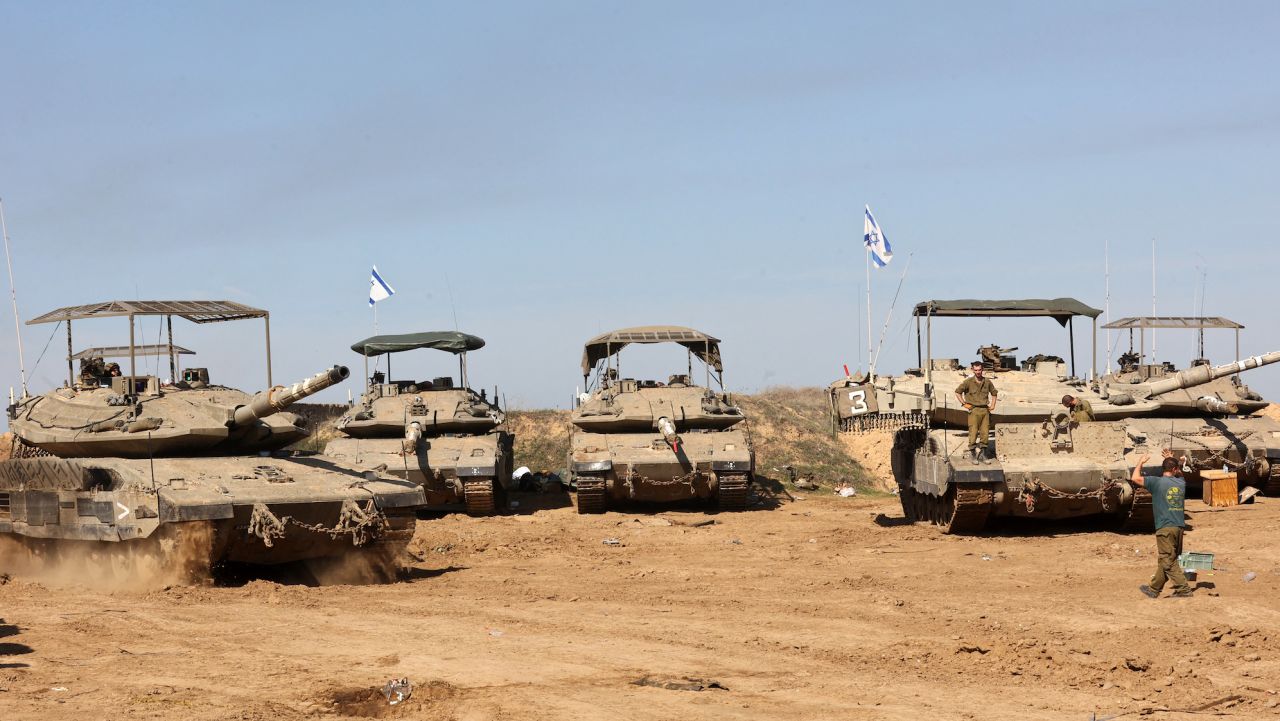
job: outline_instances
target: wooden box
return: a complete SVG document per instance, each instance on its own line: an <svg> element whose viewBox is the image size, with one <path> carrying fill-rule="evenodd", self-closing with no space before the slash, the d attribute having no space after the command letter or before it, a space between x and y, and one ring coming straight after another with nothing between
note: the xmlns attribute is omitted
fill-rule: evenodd
<svg viewBox="0 0 1280 721"><path fill-rule="evenodd" d="M1201 472L1200 476L1202 481L1202 496L1204 503L1210 506L1235 506L1238 502L1238 489L1237 474L1233 471L1207 470Z"/></svg>

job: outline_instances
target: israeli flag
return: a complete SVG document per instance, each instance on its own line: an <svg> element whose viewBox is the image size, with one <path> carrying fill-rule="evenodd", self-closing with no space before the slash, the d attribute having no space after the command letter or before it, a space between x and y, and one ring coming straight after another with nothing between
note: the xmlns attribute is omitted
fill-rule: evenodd
<svg viewBox="0 0 1280 721"><path fill-rule="evenodd" d="M379 274L376 265L372 267L368 305L372 308L377 301L384 300L395 294L395 290L386 283Z"/></svg>
<svg viewBox="0 0 1280 721"><path fill-rule="evenodd" d="M864 229L864 243L870 252L871 259L877 267L884 267L892 260L893 254L890 244L885 237L868 206L865 207Z"/></svg>

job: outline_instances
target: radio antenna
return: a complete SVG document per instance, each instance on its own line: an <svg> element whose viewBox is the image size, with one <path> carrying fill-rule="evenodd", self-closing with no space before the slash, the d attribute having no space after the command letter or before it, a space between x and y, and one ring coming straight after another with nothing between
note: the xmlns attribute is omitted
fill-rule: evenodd
<svg viewBox="0 0 1280 721"><path fill-rule="evenodd" d="M16 301L16 292L13 273L9 238L4 217L3 202L0 198L0 232L3 236L11 295L19 362L22 397L25 398L29 396L27 384L19 313Z"/></svg>

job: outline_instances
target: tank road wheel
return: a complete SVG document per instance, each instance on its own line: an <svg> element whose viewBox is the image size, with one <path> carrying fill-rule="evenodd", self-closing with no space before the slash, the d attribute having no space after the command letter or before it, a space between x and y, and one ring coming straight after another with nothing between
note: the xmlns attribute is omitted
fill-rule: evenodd
<svg viewBox="0 0 1280 721"><path fill-rule="evenodd" d="M464 481L463 486L464 499L467 513L472 516L486 516L495 514L494 481L490 479L475 479Z"/></svg>
<svg viewBox="0 0 1280 721"><path fill-rule="evenodd" d="M913 491L912 503L915 519L919 521L930 521L929 509L930 497L926 494Z"/></svg>
<svg viewBox="0 0 1280 721"><path fill-rule="evenodd" d="M718 477L717 490L717 504L720 511L745 511L747 504L747 497L750 480L747 474L736 474L732 475L722 475Z"/></svg>
<svg viewBox="0 0 1280 721"><path fill-rule="evenodd" d="M598 513L604 513L607 505L606 484L605 478L579 475L577 479L577 510L579 514Z"/></svg>

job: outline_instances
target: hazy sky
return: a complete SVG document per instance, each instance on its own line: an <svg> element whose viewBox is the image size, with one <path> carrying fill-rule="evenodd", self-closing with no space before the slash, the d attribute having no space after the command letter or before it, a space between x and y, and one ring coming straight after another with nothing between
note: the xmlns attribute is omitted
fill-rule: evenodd
<svg viewBox="0 0 1280 721"><path fill-rule="evenodd" d="M1204 277L1204 312L1242 321L1245 353L1280 349L1275 297L1280 159L1280 6L1270 2L924 3L401 2L33 3L4 0L0 6L0 174L22 320L62 306L118 298L227 298L271 310L276 382L291 381L339 361L363 372L349 345L374 330L366 300L369 266L376 263L399 294L378 306L382 332L461 328L490 342L470 359L473 381L501 388L513 407L564 405L574 390L582 341L610 327L657 323L690 325L723 338L727 382L735 389L824 384L859 361L865 337L862 205L871 204L898 256L873 278L876 335L910 256L910 266L879 363L882 373L915 364L914 336L905 331L911 303L928 298L1071 296L1104 306L1104 243L1110 243L1112 317L1151 313L1151 241L1156 240L1161 314L1195 313ZM252 390L264 381L260 322L208 327L179 322L175 333L222 382ZM934 339L940 354L966 358L988 341L1065 356L1066 336L1050 321L944 323ZM42 325L22 327L32 390L44 391L65 377L65 337ZM422 352L395 361L396 375L439 376L455 366L444 354ZM76 347L127 341L125 320L79 323ZM0 331L0 379L18 383L13 323L6 303ZM683 353L638 353L628 368L657 375L684 366ZM1160 357L1183 365L1193 354L1193 336L1164 332L1156 339ZM1280 367L1247 375L1254 388L1280 398ZM1229 361L1231 336L1222 331L1208 339L1212 359ZM336 401L361 385L354 379L321 397ZM1087 368L1088 331L1080 329L1077 354ZM155 339L159 325L152 319L139 332Z"/></svg>

